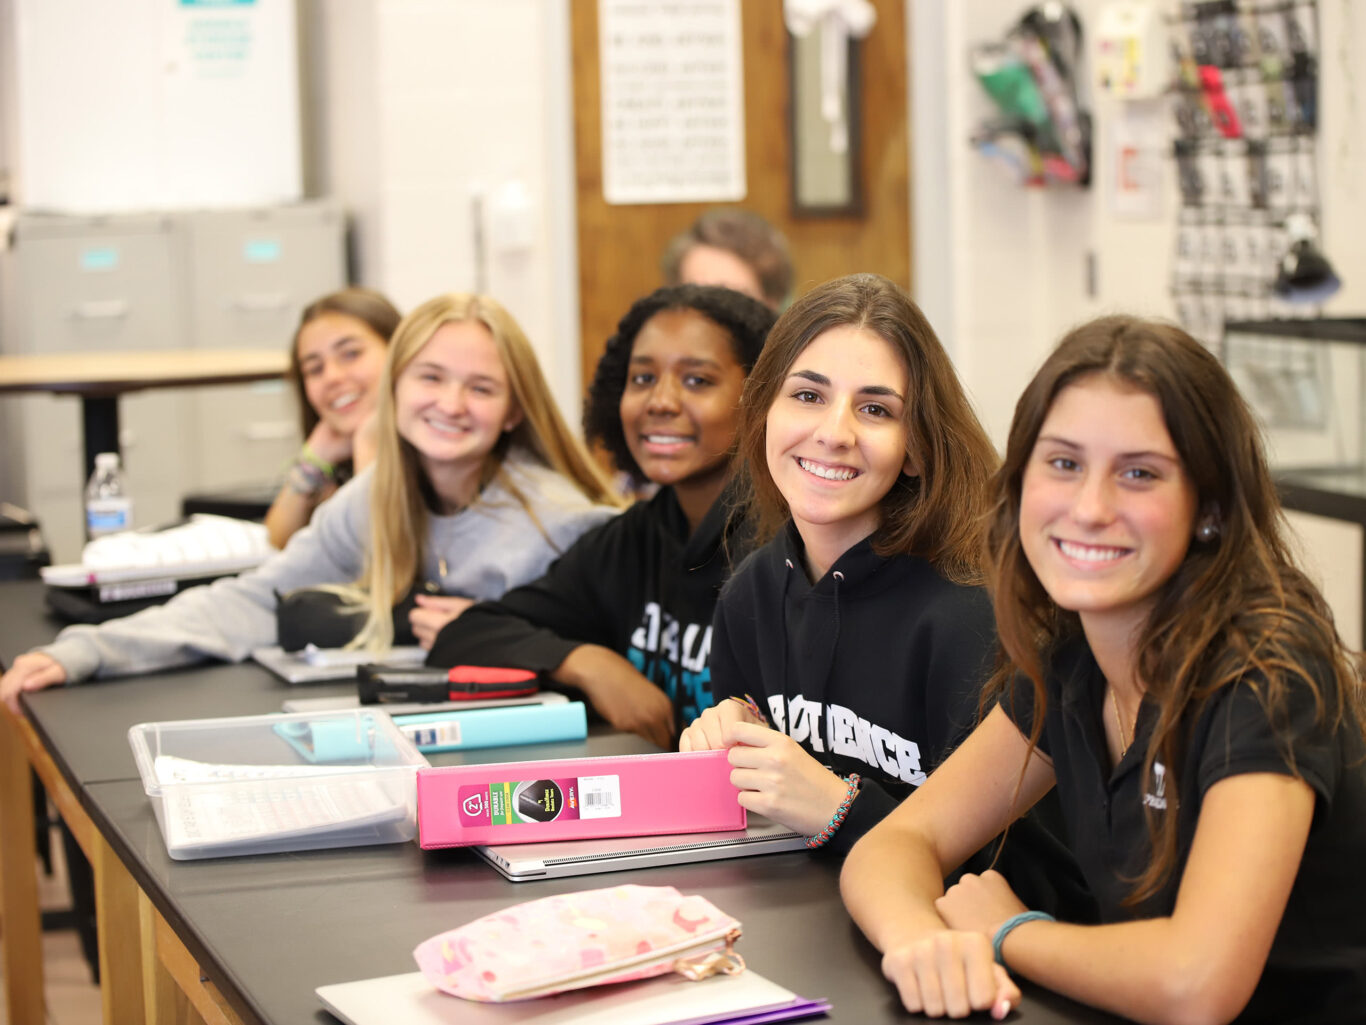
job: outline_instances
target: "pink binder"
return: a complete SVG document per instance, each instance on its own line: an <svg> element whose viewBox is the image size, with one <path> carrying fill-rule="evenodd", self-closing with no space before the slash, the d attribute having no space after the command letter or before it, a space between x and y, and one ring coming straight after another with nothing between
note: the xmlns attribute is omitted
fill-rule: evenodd
<svg viewBox="0 0 1366 1025"><path fill-rule="evenodd" d="M716 750L422 768L417 773L419 843L425 849L492 843L514 843L745 829L746 814L729 779L731 769L724 750Z"/></svg>

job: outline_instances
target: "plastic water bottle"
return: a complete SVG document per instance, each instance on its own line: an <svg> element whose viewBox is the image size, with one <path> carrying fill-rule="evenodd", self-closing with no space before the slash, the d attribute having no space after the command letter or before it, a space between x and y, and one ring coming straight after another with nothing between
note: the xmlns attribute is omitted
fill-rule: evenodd
<svg viewBox="0 0 1366 1025"><path fill-rule="evenodd" d="M128 494L121 468L121 461L118 453L107 452L96 454L95 468L87 484L85 495L87 534L92 538L130 529L132 525L132 499Z"/></svg>

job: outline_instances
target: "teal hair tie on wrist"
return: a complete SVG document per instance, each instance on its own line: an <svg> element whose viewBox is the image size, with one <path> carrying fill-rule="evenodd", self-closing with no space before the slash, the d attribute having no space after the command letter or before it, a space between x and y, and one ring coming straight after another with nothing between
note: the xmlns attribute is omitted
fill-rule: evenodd
<svg viewBox="0 0 1366 1025"><path fill-rule="evenodd" d="M1017 927L1030 921L1056 921L1055 917L1043 911L1027 911L1015 915L1005 921L997 930L992 941L993 956L996 963L1006 968L1002 952L1003 944L1007 936Z"/></svg>

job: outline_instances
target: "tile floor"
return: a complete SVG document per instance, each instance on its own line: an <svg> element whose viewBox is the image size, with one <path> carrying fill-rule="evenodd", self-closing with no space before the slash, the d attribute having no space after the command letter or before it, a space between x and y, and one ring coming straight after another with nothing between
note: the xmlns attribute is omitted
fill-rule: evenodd
<svg viewBox="0 0 1366 1025"><path fill-rule="evenodd" d="M47 1013L45 1023L22 1023L9 1021L7 1009L0 1000L0 1025L99 1025L101 1018L100 990L93 984L88 967L81 953L79 940L74 930L44 932L43 937L43 954ZM43 875L39 867L39 902L44 910L68 908L70 904L60 835L54 830L52 843L53 849L54 871L51 877Z"/></svg>

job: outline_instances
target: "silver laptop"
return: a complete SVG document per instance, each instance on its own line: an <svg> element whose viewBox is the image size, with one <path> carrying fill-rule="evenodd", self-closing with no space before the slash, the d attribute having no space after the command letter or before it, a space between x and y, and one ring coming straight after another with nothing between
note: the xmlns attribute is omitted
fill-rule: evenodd
<svg viewBox="0 0 1366 1025"><path fill-rule="evenodd" d="M417 646L394 646L379 660L373 653L361 650L315 648L311 646L299 652L286 652L278 646L256 648L251 653L251 657L289 684L312 683L356 678L358 665L377 661L398 666L422 665L428 652Z"/></svg>
<svg viewBox="0 0 1366 1025"><path fill-rule="evenodd" d="M612 871L704 861L804 849L806 836L750 812L746 830L521 844L477 845L471 849L511 881L566 877Z"/></svg>

